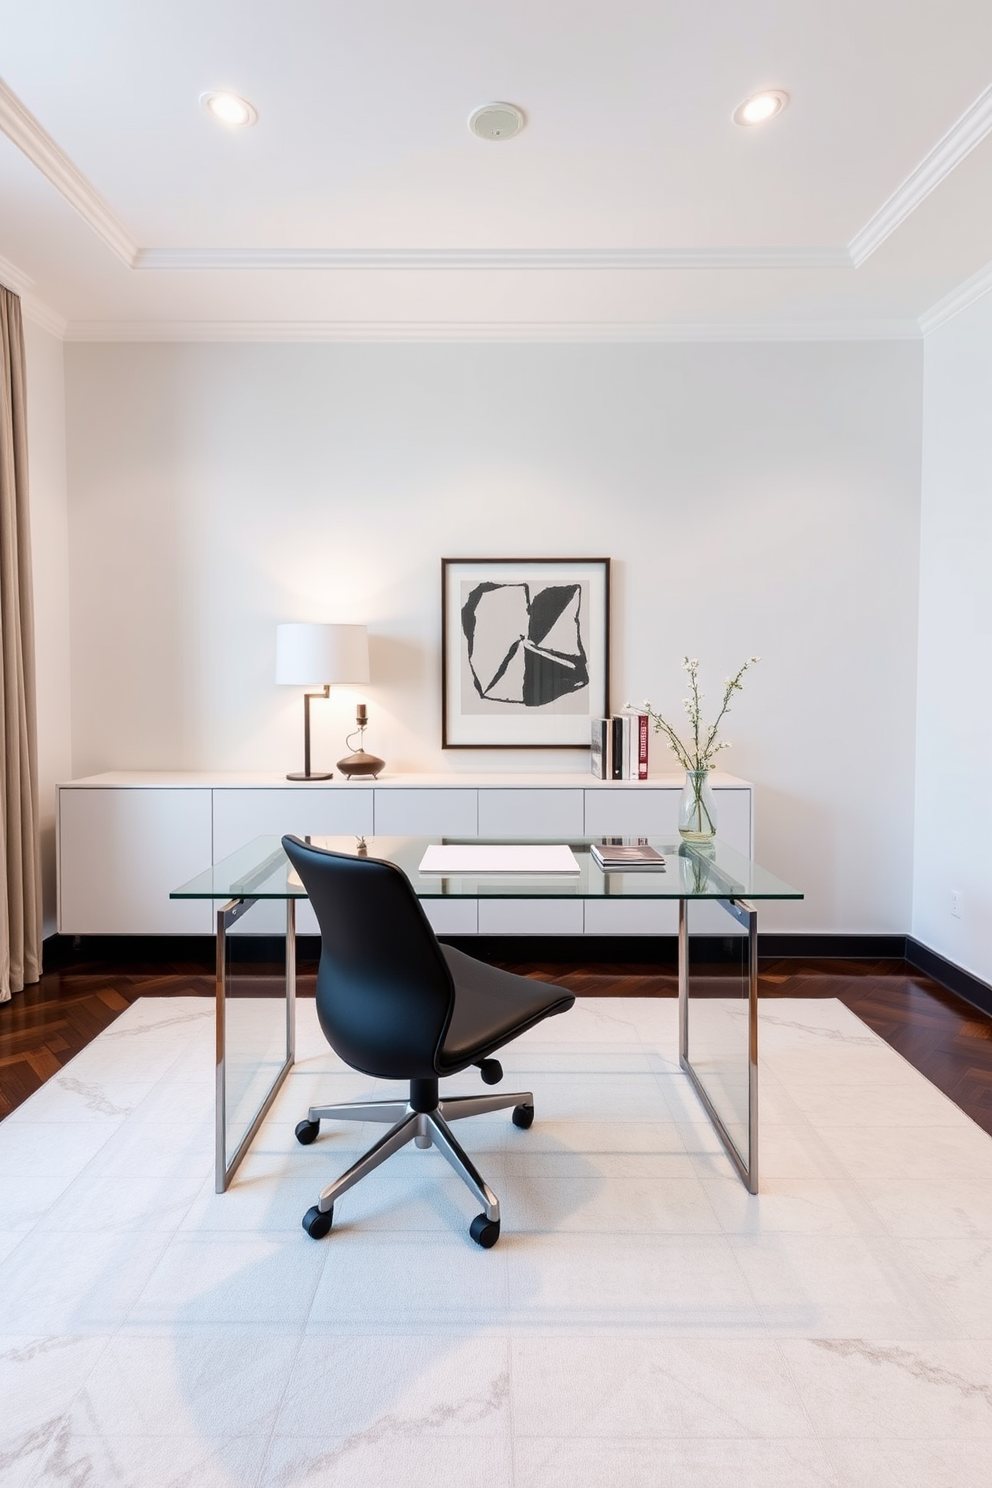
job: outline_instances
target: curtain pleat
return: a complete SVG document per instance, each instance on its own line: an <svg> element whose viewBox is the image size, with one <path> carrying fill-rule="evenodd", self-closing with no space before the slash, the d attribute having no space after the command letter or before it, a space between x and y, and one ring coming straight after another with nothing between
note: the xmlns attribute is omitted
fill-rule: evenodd
<svg viewBox="0 0 992 1488"><path fill-rule="evenodd" d="M41 893L33 617L29 520L25 366L20 300L16 295L0 286L0 1001L5 1001L41 975Z"/></svg>

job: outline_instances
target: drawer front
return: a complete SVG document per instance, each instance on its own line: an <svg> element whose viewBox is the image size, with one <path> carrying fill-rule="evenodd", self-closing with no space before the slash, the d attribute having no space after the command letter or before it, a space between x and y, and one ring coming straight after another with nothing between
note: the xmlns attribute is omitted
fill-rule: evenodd
<svg viewBox="0 0 992 1488"><path fill-rule="evenodd" d="M476 836L478 832L478 792L474 789L450 788L398 789L375 791L374 830L375 835L427 835Z"/></svg>
<svg viewBox="0 0 992 1488"><path fill-rule="evenodd" d="M422 907L436 934L441 935L475 935L478 930L478 901L463 899L451 899L449 900L421 900Z"/></svg>
<svg viewBox="0 0 992 1488"><path fill-rule="evenodd" d="M661 789L639 787L616 790L604 789L585 791L585 835L624 836L650 836L677 839L678 814L681 791L675 788Z"/></svg>
<svg viewBox="0 0 992 1488"><path fill-rule="evenodd" d="M583 931L583 904L581 900L558 900L550 899L514 900L481 899L479 903L478 928L480 934L559 935L581 935Z"/></svg>
<svg viewBox="0 0 992 1488"><path fill-rule="evenodd" d="M584 794L583 790L503 789L480 789L478 795L479 835L483 837L544 837L565 840L584 834Z"/></svg>
<svg viewBox="0 0 992 1488"><path fill-rule="evenodd" d="M585 835L624 836L655 836L674 842L678 842L678 818L681 790L676 788L585 791ZM745 788L717 787L713 792L716 810L718 838L736 851L751 857L751 791Z"/></svg>
<svg viewBox="0 0 992 1488"><path fill-rule="evenodd" d="M371 788L321 789L318 785L299 788L251 789L213 789L213 861L217 862L260 835L371 835L373 819L373 793Z"/></svg>
<svg viewBox="0 0 992 1488"><path fill-rule="evenodd" d="M584 907L584 926L586 935L678 935L678 904L673 901L607 900L587 900Z"/></svg>
<svg viewBox="0 0 992 1488"><path fill-rule="evenodd" d="M163 788L132 789L66 788L59 791L59 931L64 934L210 934L214 926L210 901L170 901L169 892L204 869L210 861L211 815L209 789Z"/></svg>
<svg viewBox="0 0 992 1488"><path fill-rule="evenodd" d="M714 791L717 818L716 825L718 839L746 857L750 857L752 832L751 821L751 792L745 789L721 788Z"/></svg>

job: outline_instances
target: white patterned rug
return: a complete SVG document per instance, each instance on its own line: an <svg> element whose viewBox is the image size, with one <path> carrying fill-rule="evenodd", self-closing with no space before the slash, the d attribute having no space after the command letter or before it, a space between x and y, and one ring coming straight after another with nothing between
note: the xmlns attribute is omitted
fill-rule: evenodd
<svg viewBox="0 0 992 1488"><path fill-rule="evenodd" d="M732 1173L675 1059L676 1003L586 999L505 1051L506 1085L534 1089L538 1119L527 1133L502 1116L459 1124L459 1135L502 1200L503 1238L489 1253L471 1243L466 1228L478 1206L436 1152L407 1149L337 1204L332 1234L315 1243L299 1223L318 1191L382 1130L326 1126L314 1147L299 1147L292 1130L311 1102L371 1092L374 1083L343 1068L323 1044L311 1002L300 1003L300 1062L227 1195L212 1193L212 1004L202 1000L144 998L0 1126L0 1482L7 1488L578 1488L980 1488L992 1478L992 1140L836 1001L769 1001L762 1010L762 1193L750 1198ZM475 1071L451 1086L476 1089Z"/></svg>

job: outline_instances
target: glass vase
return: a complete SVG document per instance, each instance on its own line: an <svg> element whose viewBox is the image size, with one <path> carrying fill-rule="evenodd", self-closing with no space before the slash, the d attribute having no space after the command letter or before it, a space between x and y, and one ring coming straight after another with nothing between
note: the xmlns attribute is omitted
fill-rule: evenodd
<svg viewBox="0 0 992 1488"><path fill-rule="evenodd" d="M686 777L680 803L678 826L681 837L688 842L709 842L714 838L716 831L716 810L714 797L709 782L710 770L686 770Z"/></svg>

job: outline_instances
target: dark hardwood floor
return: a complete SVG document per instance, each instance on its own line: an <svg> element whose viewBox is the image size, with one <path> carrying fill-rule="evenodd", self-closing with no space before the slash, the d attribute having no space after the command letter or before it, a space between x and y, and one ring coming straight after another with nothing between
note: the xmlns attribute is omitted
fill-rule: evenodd
<svg viewBox="0 0 992 1488"><path fill-rule="evenodd" d="M777 960L762 963L759 988L763 997L837 997L987 1131L992 1133L992 1020L902 961ZM0 1117L8 1114L104 1029L132 1002L141 996L213 996L213 979L199 963L176 963L166 966L137 966L126 971L118 964L85 963L46 973L42 980L0 1007ZM509 969L569 988L579 996L675 996L675 975L649 966L514 964ZM313 995L314 968L303 966L299 980L300 995ZM267 982L258 967L257 992L276 992L275 979Z"/></svg>

